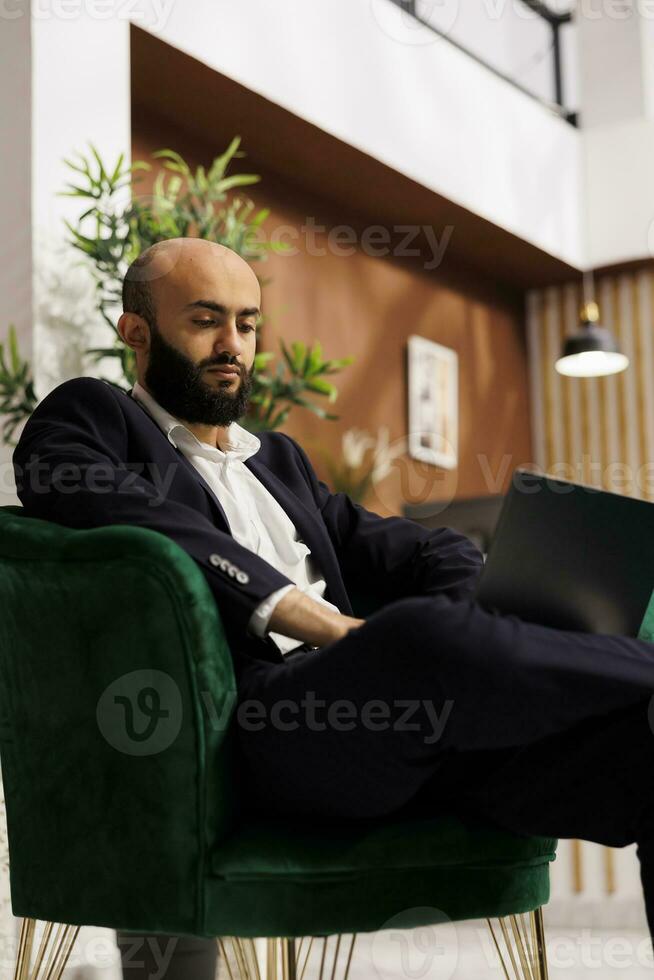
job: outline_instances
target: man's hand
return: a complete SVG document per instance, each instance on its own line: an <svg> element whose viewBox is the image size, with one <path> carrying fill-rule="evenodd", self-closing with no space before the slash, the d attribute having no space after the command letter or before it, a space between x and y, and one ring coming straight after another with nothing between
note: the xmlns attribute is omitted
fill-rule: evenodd
<svg viewBox="0 0 654 980"><path fill-rule="evenodd" d="M269 631L276 632L297 639L314 646L323 646L342 638L352 629L360 627L365 621L335 612L327 606L313 599L295 587L287 593L277 604L270 619L268 627Z"/></svg>

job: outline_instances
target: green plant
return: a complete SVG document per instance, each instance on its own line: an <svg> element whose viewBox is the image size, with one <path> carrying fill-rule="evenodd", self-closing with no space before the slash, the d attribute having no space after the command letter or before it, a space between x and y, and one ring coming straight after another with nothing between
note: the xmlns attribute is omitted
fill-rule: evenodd
<svg viewBox="0 0 654 980"><path fill-rule="evenodd" d="M157 175L151 195L144 197L134 193L135 172L152 168L143 160L126 167L122 153L113 168L106 167L93 144L89 159L80 153L80 162L64 161L79 176L61 194L80 198L90 204L78 218L76 226L66 221L71 244L89 259L96 282L98 309L114 336L112 344L87 351L96 363L106 357L117 359L128 387L136 378L135 354L123 343L114 325L114 314L120 309L122 277L131 261L153 243L175 237L198 237L223 244L250 261L262 261L270 251L285 251L284 243L263 241L260 236L261 226L270 212L266 209L255 210L253 202L239 194L229 193L260 181L256 174L226 174L234 158L245 155L239 150L240 138L234 138L224 153L214 159L209 169L199 166L194 173L178 152L162 148L151 155L164 163ZM337 372L353 359L324 360L319 342L309 350L299 342L293 343L291 355L280 341L283 358L273 367L274 353L257 353L251 411L243 423L252 430L271 429L283 424L294 405L303 407L327 419L338 419L305 396L311 392L335 401L337 390L323 375ZM128 189L132 192L127 203L123 199Z"/></svg>
<svg viewBox="0 0 654 980"><path fill-rule="evenodd" d="M15 326L11 324L8 331L7 356L5 352L5 345L0 342L0 415L4 416L1 432L3 440L7 445L14 445L13 435L18 425L32 413L38 401L34 391L29 361L22 359L19 353Z"/></svg>
<svg viewBox="0 0 654 980"><path fill-rule="evenodd" d="M321 343L317 341L309 348L302 342L292 342L290 352L282 339L279 340L284 360L278 363L273 374L261 370L274 355L265 351L255 356L255 369L258 380L257 390L253 393L252 400L257 407L257 412L248 422L248 427L253 431L278 428L284 423L293 405L301 406L326 419L333 420L339 417L329 413L325 409L304 397L302 391L316 392L327 397L331 404L337 397L337 387L324 379L324 375L338 372L353 361L351 357L335 360L324 360ZM284 407L278 407L285 402Z"/></svg>

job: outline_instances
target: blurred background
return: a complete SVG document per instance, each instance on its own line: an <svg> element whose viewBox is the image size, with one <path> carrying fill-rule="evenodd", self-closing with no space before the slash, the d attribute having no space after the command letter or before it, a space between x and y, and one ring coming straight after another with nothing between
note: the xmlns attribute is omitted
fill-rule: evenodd
<svg viewBox="0 0 654 980"><path fill-rule="evenodd" d="M264 283L257 399L246 423L254 430L279 427L303 443L321 477L380 514L404 514L429 525L450 524L472 535L486 551L514 467L525 466L647 500L654 494L654 3L625 0L159 0L6 0L0 3L0 212L6 216L0 252L0 505L16 503L10 454L23 422L41 398L65 379L86 374L129 388L134 366L116 335L120 278L132 258L154 241L187 233L225 242L250 260ZM623 936L632 943L631 975L652 975L652 959L640 961L638 941L646 935L635 853L562 840L553 872L553 898L545 913L550 937L575 937L565 975L615 975L605 943ZM106 963L89 953L67 968L85 976L117 970L110 934L99 932L79 948L105 950ZM12 936L5 848L4 936ZM583 951L603 936L598 962Z"/></svg>

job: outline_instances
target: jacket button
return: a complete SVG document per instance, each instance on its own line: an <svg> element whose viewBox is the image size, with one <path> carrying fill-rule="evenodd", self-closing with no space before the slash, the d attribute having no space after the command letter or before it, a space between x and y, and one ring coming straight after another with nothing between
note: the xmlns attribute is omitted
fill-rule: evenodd
<svg viewBox="0 0 654 980"><path fill-rule="evenodd" d="M245 584L249 582L249 577L244 571L239 571L236 575L236 580L241 584Z"/></svg>
<svg viewBox="0 0 654 980"><path fill-rule="evenodd" d="M227 572L230 577L235 577L236 573L237 575L237 570L233 565L229 565L227 568Z"/></svg>
<svg viewBox="0 0 654 980"><path fill-rule="evenodd" d="M217 566L221 564L222 560L221 556L214 553L209 556L209 560L212 565Z"/></svg>

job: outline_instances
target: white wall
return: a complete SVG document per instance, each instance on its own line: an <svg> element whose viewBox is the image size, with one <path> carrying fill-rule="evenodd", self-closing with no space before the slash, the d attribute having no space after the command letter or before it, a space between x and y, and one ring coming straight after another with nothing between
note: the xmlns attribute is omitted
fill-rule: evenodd
<svg viewBox="0 0 654 980"><path fill-rule="evenodd" d="M420 16L479 57L544 100L553 101L555 93L552 42L552 32L548 23L518 0L466 0L465 5L457 0L417 0L416 9Z"/></svg>
<svg viewBox="0 0 654 980"><path fill-rule="evenodd" d="M642 65L639 51L641 32L641 24L637 16L618 21L601 12L601 5L597 4L598 17L580 16L578 21L580 78L583 104L583 125L586 129L636 118L643 114L644 96Z"/></svg>
<svg viewBox="0 0 654 980"><path fill-rule="evenodd" d="M62 161L78 151L88 153L88 140L94 143L105 160L114 161L120 151L130 154L129 23L125 18L100 19L90 16L82 3L69 17L55 16L51 8L39 3L40 16L29 17L24 7L14 6L17 16L2 19L0 36L0 150L2 154L0 196L3 216L12 233L3 237L0 271L0 337L4 338L10 322L18 327L21 354L32 358L36 392L39 399L64 378L80 373L80 352L89 345L108 336L94 310L93 282L86 268L79 267L79 256L63 241L67 233L62 219L74 221L84 208L79 199L56 196L74 176ZM11 463L11 447L0 447L0 505L17 503Z"/></svg>
<svg viewBox="0 0 654 980"><path fill-rule="evenodd" d="M410 21L388 0L331 0L327 3L302 0L197 0L173 5L157 34L164 40L439 193L576 266L582 262L583 238L580 225L581 146L578 132L430 31Z"/></svg>
<svg viewBox="0 0 654 980"><path fill-rule="evenodd" d="M640 5L633 0L626 0L622 5L586 5L587 13L578 18L580 88L581 92L588 241L586 247L589 265L596 267L654 256L654 6L646 0Z"/></svg>
<svg viewBox="0 0 654 980"><path fill-rule="evenodd" d="M586 175L588 244L589 264L595 267L606 266L622 261L654 256L654 120L639 118L620 123L608 124L587 130L584 134L584 148Z"/></svg>
<svg viewBox="0 0 654 980"><path fill-rule="evenodd" d="M104 162L113 166L122 151L130 159L130 108L129 21L125 18L96 19L80 5L76 16L66 19L54 16L32 19L32 135L32 234L34 258L34 326L37 355L35 364L37 391L41 398L65 377L81 374L79 353L94 342L111 340L111 335L94 309L93 281L80 263L83 257L64 242L69 236L64 224L64 217L74 225L78 216L90 205L82 200L58 195L68 182L77 183L80 177L64 164L64 158L78 162L78 152L90 157L89 143L95 146Z"/></svg>

